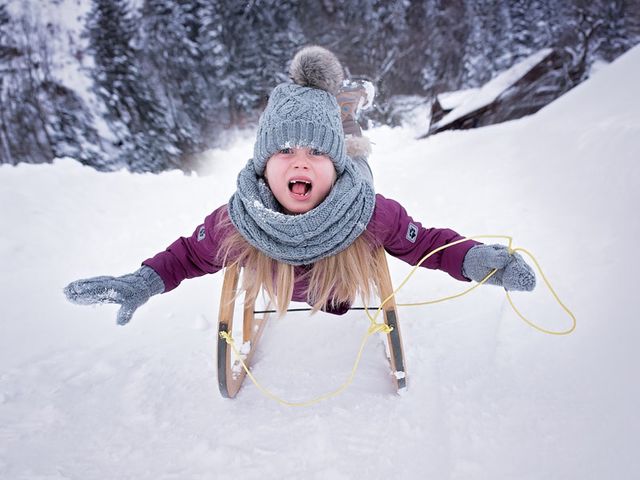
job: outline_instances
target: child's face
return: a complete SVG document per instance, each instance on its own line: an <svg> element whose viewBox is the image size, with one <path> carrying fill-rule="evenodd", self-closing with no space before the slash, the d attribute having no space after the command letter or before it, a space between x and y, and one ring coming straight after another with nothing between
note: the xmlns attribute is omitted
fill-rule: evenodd
<svg viewBox="0 0 640 480"><path fill-rule="evenodd" d="M273 194L285 211L290 214L297 214L307 212L319 205L328 195L336 179L336 172L332 161L330 157L313 148L307 147L283 149L271 156L266 164L264 176Z"/></svg>

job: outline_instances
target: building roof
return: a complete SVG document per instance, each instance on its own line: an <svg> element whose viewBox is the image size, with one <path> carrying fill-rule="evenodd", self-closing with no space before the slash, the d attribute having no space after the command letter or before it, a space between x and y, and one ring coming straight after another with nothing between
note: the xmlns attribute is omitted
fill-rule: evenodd
<svg viewBox="0 0 640 480"><path fill-rule="evenodd" d="M531 55L495 77L478 90L474 95L470 95L465 98L463 102L446 115L430 128L431 131L438 130L446 125L459 119L494 102L501 94L517 82L536 66L547 58L554 51L550 48L545 48Z"/></svg>

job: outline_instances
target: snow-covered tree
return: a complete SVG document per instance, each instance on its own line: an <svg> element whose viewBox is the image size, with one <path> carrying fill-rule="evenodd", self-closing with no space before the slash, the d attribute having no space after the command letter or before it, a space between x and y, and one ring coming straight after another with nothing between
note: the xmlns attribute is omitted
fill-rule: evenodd
<svg viewBox="0 0 640 480"><path fill-rule="evenodd" d="M594 51L594 55L608 62L612 61L633 46L637 40L637 35L640 34L640 2L634 1L629 1L618 0L602 2L599 11L603 21L600 34L602 40Z"/></svg>
<svg viewBox="0 0 640 480"><path fill-rule="evenodd" d="M430 0L426 2L424 13L425 17L424 32L427 41L426 46L428 50L427 60L422 69L422 80L429 91L437 92L461 87L460 55L468 35L468 24L464 21L466 9L464 3L459 0L450 2L446 1Z"/></svg>
<svg viewBox="0 0 640 480"><path fill-rule="evenodd" d="M109 163L102 150L101 140L93 125L93 117L80 97L74 91L55 81L45 81L41 87L41 96L46 98L50 106L50 116L47 123L50 128L53 145L53 151L56 157L72 157L84 164L100 170L111 170Z"/></svg>
<svg viewBox="0 0 640 480"><path fill-rule="evenodd" d="M209 142L215 139L215 130L231 126L230 106L234 97L233 84L229 77L233 69L233 65L225 36L226 14L224 6L219 1L203 0L197 0L196 4L198 9L197 17L199 22L199 28L194 37L198 45L200 56L199 68L202 76L206 83L204 94L206 99L207 106L207 116L202 127L203 134Z"/></svg>
<svg viewBox="0 0 640 480"><path fill-rule="evenodd" d="M177 137L170 128L165 114L147 74L141 69L142 63L139 49L135 42L138 32L137 28L139 21L130 10L127 0L94 0L88 25L90 51L93 55L95 64L92 74L97 94L104 102L107 110L107 118L118 140L119 154L120 161L134 171L157 171L163 169L178 167L180 150L176 147Z"/></svg>
<svg viewBox="0 0 640 480"><path fill-rule="evenodd" d="M79 96L63 85L52 73L52 54L47 35L39 23L27 13L11 18L4 7L0 7L0 163L10 163L27 162L31 163L50 162L56 157L70 155L89 165L99 168L106 168L99 146L100 140L94 127L92 116Z"/></svg>
<svg viewBox="0 0 640 480"><path fill-rule="evenodd" d="M229 101L229 108L232 123L244 123L255 118L255 113L265 102L267 93L277 84L287 79L286 65L297 48L306 41L298 22L296 0L271 0L251 1L244 3L231 0L219 0L225 14L225 20L223 38L234 68L225 77L225 94Z"/></svg>
<svg viewBox="0 0 640 480"><path fill-rule="evenodd" d="M103 116L117 140L96 138L92 116L69 85L62 85L51 72L47 51L32 31L29 41L18 41L20 25L0 0L0 162L47 161L60 152L73 152L83 162L107 169L125 165L136 171L155 171L178 167L188 169L189 158L210 147L220 145L224 128L254 124L271 90L278 83L287 80L287 63L302 45L319 44L334 51L352 75L364 75L376 81L378 89L377 108L369 114L380 123L392 123L391 97L395 95L418 95L426 97L445 91L479 86L524 57L544 47L553 47L555 51L545 90L560 94L586 78L595 59L610 61L640 41L640 3L627 0L540 0L500 2L495 0L247 0L82 0L93 5L85 23L95 91L105 108L91 113ZM87 158L102 151L105 158ZM81 146L96 145L96 151Z"/></svg>
<svg viewBox="0 0 640 480"><path fill-rule="evenodd" d="M153 85L158 96L167 110L170 128L177 140L180 149L185 153L201 146L201 127L206 122L209 106L206 97L207 83L200 68L200 51L192 32L198 29L196 16L193 11L194 7L175 0L146 0L142 9L142 49L145 60L149 63L148 70L154 78Z"/></svg>

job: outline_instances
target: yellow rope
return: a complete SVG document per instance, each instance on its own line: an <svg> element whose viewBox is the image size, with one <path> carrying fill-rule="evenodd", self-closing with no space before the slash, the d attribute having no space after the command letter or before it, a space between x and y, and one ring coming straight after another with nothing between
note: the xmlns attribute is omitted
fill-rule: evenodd
<svg viewBox="0 0 640 480"><path fill-rule="evenodd" d="M547 287L557 302L571 319L572 323L571 327L563 331L553 331L545 329L535 324L523 316L516 307L508 291L505 291L506 296L512 308L522 320L533 328L544 333L554 335L567 335L571 333L575 330L577 322L576 317L560 299L534 256L527 250L523 248L517 248L512 251L519 251L527 255L533 261L541 275Z"/></svg>
<svg viewBox="0 0 640 480"><path fill-rule="evenodd" d="M555 299L561 307L572 320L572 325L568 329L561 331L553 331L545 329L535 324L522 315L515 306L509 292L505 290L506 296L513 309L520 318L533 328L547 334L556 335L567 335L573 332L576 327L576 319L574 315L559 298L535 257L527 250L523 248L512 248L513 241L511 236L500 235L475 235L458 240L442 246L435 249L425 256L414 266L401 283L382 303L378 310L382 310L383 306L400 291L423 263L433 255L445 249L472 239L504 239L508 240L508 247L509 253L522 252L532 259L545 284ZM435 300L403 304L395 304L399 307L406 307L433 304L460 297L470 292L486 282L498 269L494 269L480 282L460 293Z"/></svg>
<svg viewBox="0 0 640 480"><path fill-rule="evenodd" d="M544 333L554 335L568 335L575 330L577 321L573 314L560 299L534 256L524 248L512 248L512 237L500 235L476 235L452 242L435 249L421 259L411 270L400 284L387 298L383 299L379 307L372 316L365 307L366 314L370 321L370 325L361 342L354 364L346 381L339 387L333 391L304 402L293 402L282 399L265 388L260 384L250 371L237 348L231 335L227 332L220 332L220 336L229 344L244 370L256 387L266 396L285 406L298 407L309 406L339 395L352 383L356 373L365 347L371 335L379 332L388 333L393 329L385 324L376 321L385 304L395 297L422 264L433 255L445 249L472 239L507 239L509 253L522 252L531 258L550 292L562 308L572 320L572 325L568 329L560 331L553 331L540 327L523 316L514 304L509 292L505 290L507 298L512 308L521 319L533 328ZM494 269L480 282L460 293L434 300L407 304L395 304L399 307L419 306L437 303L463 296L486 282L498 269Z"/></svg>

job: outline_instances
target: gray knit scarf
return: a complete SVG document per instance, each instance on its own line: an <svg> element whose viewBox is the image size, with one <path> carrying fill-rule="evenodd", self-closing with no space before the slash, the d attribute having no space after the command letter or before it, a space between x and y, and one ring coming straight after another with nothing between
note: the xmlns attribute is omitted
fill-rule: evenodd
<svg viewBox="0 0 640 480"><path fill-rule="evenodd" d="M344 172L340 175L326 199L316 207L308 212L296 215L285 214L262 177L256 175L252 159L239 174L237 182L237 190L229 201L228 210L231 221L245 239L252 245L271 258L292 265L306 265L335 254L347 248L366 228L372 216L375 204L375 194L371 185L356 171L352 161L348 159Z"/></svg>

